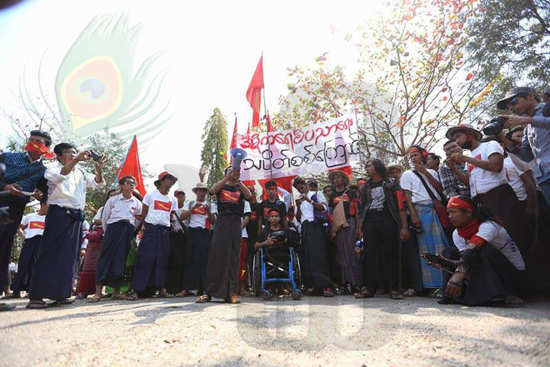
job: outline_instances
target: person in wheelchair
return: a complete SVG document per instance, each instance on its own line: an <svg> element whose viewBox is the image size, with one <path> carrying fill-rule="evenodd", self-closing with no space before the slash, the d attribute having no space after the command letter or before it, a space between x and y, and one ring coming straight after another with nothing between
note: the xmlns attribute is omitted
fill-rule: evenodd
<svg viewBox="0 0 550 367"><path fill-rule="evenodd" d="M262 258L262 263L255 267L255 272L260 272L255 275L258 283L263 283L263 290L259 284L255 287L258 295L261 293L265 300L269 300L276 294L280 295L291 294L295 299L299 299L301 295L300 291L297 287L290 279L290 266L295 260L294 252L291 248L294 244L294 237L290 231L283 228L281 213L275 209L269 210L268 220L270 225L265 227L254 246L256 252L256 259ZM265 274L260 268L265 263ZM263 255L258 257L261 248ZM276 281L265 282L269 280L281 279ZM294 261L290 261L292 257Z"/></svg>

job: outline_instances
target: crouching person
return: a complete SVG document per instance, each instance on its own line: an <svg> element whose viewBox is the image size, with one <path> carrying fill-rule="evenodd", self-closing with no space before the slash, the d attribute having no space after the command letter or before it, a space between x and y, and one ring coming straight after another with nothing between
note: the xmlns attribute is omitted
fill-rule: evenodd
<svg viewBox="0 0 550 367"><path fill-rule="evenodd" d="M460 253L460 259L455 271L447 283L445 290L445 298L439 303L457 303L471 306L482 305L496 305L517 306L523 303L522 299L518 297L523 282L525 270L525 263L518 248L503 226L493 219L487 210L483 208L475 208L471 200L465 197L455 196L450 199L447 206L450 219L456 229L453 234L453 240Z"/></svg>
<svg viewBox="0 0 550 367"><path fill-rule="evenodd" d="M112 287L113 291L112 300L123 299L120 293L120 288L124 275L126 261L131 245L131 241L135 234L137 222L136 216L140 214L142 210L142 204L133 194L136 182L133 176L124 176L119 181L120 193L109 198L104 207L102 217L102 223L105 235L98 262L96 272L96 285L95 294L88 302L98 302L101 298L102 287L105 285Z"/></svg>

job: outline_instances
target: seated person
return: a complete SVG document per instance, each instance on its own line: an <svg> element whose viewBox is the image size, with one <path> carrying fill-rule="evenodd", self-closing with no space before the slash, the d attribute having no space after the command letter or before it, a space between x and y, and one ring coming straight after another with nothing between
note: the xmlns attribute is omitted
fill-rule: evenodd
<svg viewBox="0 0 550 367"><path fill-rule="evenodd" d="M453 234L454 243L460 254L459 260L455 261L456 269L447 283L445 290L445 298L439 303L457 303L471 306L480 305L498 305L517 306L523 304L523 300L517 296L522 286L525 270L525 263L518 248L504 227L495 220L485 208L476 208L470 198L455 196L449 200L447 208L451 222L456 228Z"/></svg>
<svg viewBox="0 0 550 367"><path fill-rule="evenodd" d="M274 264L274 271L269 273L268 278L277 278L288 277L288 273L283 271L279 271L277 265L288 265L290 259L288 246L289 244L289 235L288 230L284 230L281 220L281 214L275 209L270 209L268 218L269 223L259 236L257 241L254 246L256 250L263 248L264 250L264 262L268 262Z"/></svg>

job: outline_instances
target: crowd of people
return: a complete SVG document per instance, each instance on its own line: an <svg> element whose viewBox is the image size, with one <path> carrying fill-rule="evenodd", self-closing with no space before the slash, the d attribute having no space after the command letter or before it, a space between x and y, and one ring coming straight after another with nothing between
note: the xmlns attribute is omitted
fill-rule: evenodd
<svg viewBox="0 0 550 367"><path fill-rule="evenodd" d="M410 169L385 163L377 158L366 163L367 177L354 180L340 169L328 173L329 184L320 189L318 181L295 177L292 192L284 190L273 180L266 183L258 195L254 186L243 185L238 168L228 167L222 180L209 187L198 181L189 200L181 189L170 193L178 178L166 171L159 174L154 187L142 198L136 191L136 179L128 175L119 179L117 189L109 191L86 236L82 236L87 187L104 187L103 171L104 157L92 157L91 151L79 151L70 143L58 143L50 154L51 138L46 131L31 130L25 153L2 153L0 161L7 167L0 183L3 189L0 205L10 208L0 227L0 283L6 289L11 248L18 228L25 237L10 298L28 294L28 308L41 308L72 303L74 294L93 303L105 299L105 288L113 300L135 300L142 297L195 296L200 304L215 299L238 304L241 296L283 297L292 291L289 285L275 284L262 295L254 281L254 259L258 251L284 252L291 247L300 263L299 289L307 295L331 296L348 294L360 299L386 294L394 301L412 296L433 296L441 303L517 306L550 290L548 215L550 201L550 115L532 88L516 88L497 105L511 114L501 116L505 126L494 136L485 136L470 124L460 124L448 129L443 147L445 159L417 145L409 148ZM22 216L31 196L41 202L38 212ZM95 175L90 175L78 163L95 160ZM78 258L83 237L88 242L82 264ZM3 303L4 311L14 307ZM550 90L545 90L545 98L550 98ZM55 158L45 165L44 158Z"/></svg>

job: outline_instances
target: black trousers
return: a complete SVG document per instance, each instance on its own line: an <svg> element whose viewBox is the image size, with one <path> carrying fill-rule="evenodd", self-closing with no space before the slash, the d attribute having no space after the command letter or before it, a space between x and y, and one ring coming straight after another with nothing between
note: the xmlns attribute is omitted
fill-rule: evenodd
<svg viewBox="0 0 550 367"><path fill-rule="evenodd" d="M9 285L9 275L8 268L15 235L20 224L26 204L26 199L11 195L0 202L0 207L5 205L9 207L8 211L10 223L4 224L0 224L0 292Z"/></svg>
<svg viewBox="0 0 550 367"><path fill-rule="evenodd" d="M376 293L377 271L377 264L380 269L384 280L387 281L389 291L398 291L398 271L399 261L398 257L399 235L399 227L387 209L380 212L369 211L365 220L363 234L366 244L363 267L363 282L371 294Z"/></svg>

